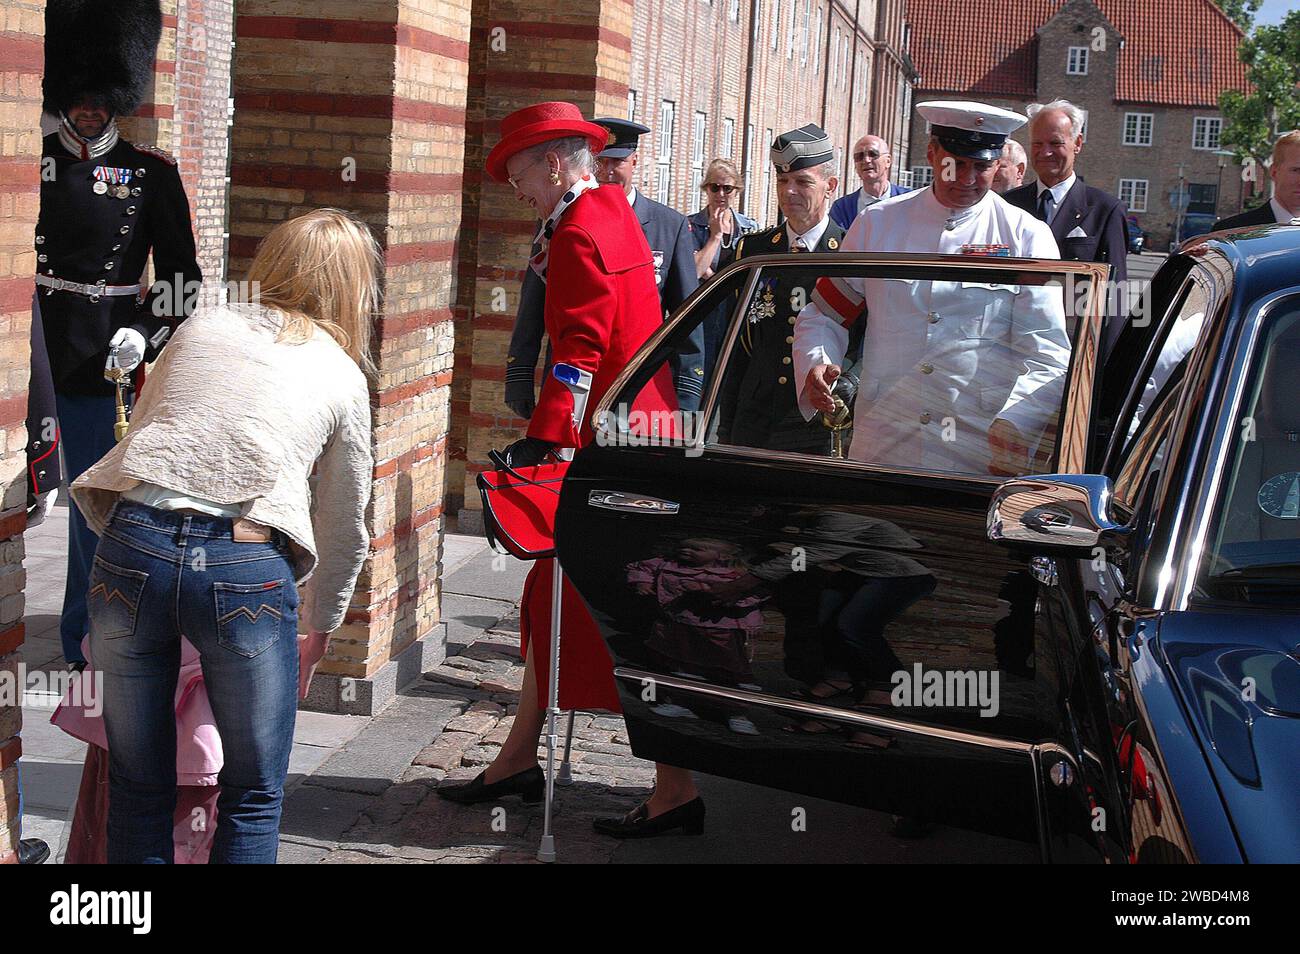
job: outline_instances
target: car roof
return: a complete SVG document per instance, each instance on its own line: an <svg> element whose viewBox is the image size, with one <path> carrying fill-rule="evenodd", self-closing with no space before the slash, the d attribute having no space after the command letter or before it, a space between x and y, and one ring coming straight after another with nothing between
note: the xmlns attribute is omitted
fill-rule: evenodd
<svg viewBox="0 0 1300 954"><path fill-rule="evenodd" d="M1192 239L1179 252L1195 256L1214 252L1222 255L1231 265L1238 291L1235 297L1242 302L1249 302L1280 289L1300 285L1300 226L1269 224L1252 226L1211 233Z"/></svg>

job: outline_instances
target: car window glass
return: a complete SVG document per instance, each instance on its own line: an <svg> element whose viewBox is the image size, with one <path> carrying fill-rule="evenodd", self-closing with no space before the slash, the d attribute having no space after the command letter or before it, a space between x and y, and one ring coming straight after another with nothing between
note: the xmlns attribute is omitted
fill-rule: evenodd
<svg viewBox="0 0 1300 954"><path fill-rule="evenodd" d="M671 333L636 368L609 407L599 440L674 446L703 442L703 446L856 461L889 469L985 479L1058 470L1062 459L1081 461L1080 451L1062 458L1060 431L1072 378L1071 359L1086 296L1072 273L1032 270L991 258L960 265L838 263L833 255L805 255L797 265L777 257L716 281L690 309L678 315ZM648 409L676 405L671 396L673 346L699 323L721 314L729 321L705 370L700 414ZM829 412L814 407L807 370L823 361L840 367ZM1087 403L1079 396L1078 433L1068 436L1069 447L1082 446Z"/></svg>
<svg viewBox="0 0 1300 954"><path fill-rule="evenodd" d="M1252 602L1282 602L1292 605L1300 588L1300 299L1290 299L1273 310L1246 380L1244 398L1211 527L1210 543L1201 566L1197 589L1202 596Z"/></svg>
<svg viewBox="0 0 1300 954"><path fill-rule="evenodd" d="M1182 389L1182 379L1186 365L1186 357L1180 365L1171 371L1160 393L1151 398L1152 411L1139 421L1135 419L1133 423L1135 430L1121 459L1114 483L1113 497L1117 506L1130 514L1137 508L1143 490L1162 468L1171 434L1174 415Z"/></svg>
<svg viewBox="0 0 1300 954"><path fill-rule="evenodd" d="M1136 407L1130 416L1124 431L1126 442L1125 455L1144 417L1165 388L1175 369L1179 367L1195 345L1205 321L1206 311L1210 305L1209 291L1204 282L1192 279L1185 290L1167 329L1162 329L1163 340L1153 366L1148 374Z"/></svg>
<svg viewBox="0 0 1300 954"><path fill-rule="evenodd" d="M820 457L846 459L896 469L979 477L1048 471L1053 467L1072 347L1067 328L1063 276L1014 270L912 270L877 267L870 275L801 264L766 267L739 308L709 432L709 443ZM821 364L840 369L831 386L832 409L817 409L807 374Z"/></svg>

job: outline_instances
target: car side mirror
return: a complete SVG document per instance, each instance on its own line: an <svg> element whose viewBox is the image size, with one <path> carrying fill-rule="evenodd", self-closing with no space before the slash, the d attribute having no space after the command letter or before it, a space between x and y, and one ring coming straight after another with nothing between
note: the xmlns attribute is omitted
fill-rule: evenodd
<svg viewBox="0 0 1300 954"><path fill-rule="evenodd" d="M1085 558L1093 556L1099 547L1108 552L1123 548L1130 530L1111 518L1112 484L1106 476L1057 474L1013 479L1003 482L994 492L987 514L987 533L990 540L1008 545L1025 547L1037 553Z"/></svg>

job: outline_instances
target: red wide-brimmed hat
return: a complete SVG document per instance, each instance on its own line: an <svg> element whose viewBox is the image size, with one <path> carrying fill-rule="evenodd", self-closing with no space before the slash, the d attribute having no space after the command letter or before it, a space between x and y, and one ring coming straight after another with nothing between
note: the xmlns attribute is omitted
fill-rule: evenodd
<svg viewBox="0 0 1300 954"><path fill-rule="evenodd" d="M515 111L501 120L501 139L488 155L486 165L489 176L497 182L504 183L508 181L506 163L510 157L531 146L553 139L580 135L588 139L593 153L601 151L610 140L610 131L601 126L584 120L578 106L567 102L544 102Z"/></svg>

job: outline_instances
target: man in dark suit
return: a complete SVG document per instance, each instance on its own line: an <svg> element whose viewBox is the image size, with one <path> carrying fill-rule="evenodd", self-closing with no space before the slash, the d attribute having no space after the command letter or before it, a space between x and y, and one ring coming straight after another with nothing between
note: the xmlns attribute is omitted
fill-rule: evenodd
<svg viewBox="0 0 1300 954"><path fill-rule="evenodd" d="M694 258L695 246L686 216L641 194L634 186L639 138L650 128L627 120L606 118L593 121L611 131L610 144L596 156L596 178L602 182L621 185L651 247L661 302L666 315L675 311L698 287L698 274ZM506 402L519 416L530 417L533 406L533 373L539 353L543 329L544 285L526 271L516 322L507 358L506 381ZM704 328L701 324L674 357L674 387L681 411L698 411L704 382Z"/></svg>
<svg viewBox="0 0 1300 954"><path fill-rule="evenodd" d="M798 408L792 353L794 326L799 309L811 297L811 287L802 295L794 275L778 274L766 277L745 305L746 313L735 347L728 361L722 388L719 433L723 442L772 450L782 450L830 456L834 446L832 435L819 416L807 422ZM771 146L771 159L777 170L777 201L785 220L781 225L742 237L736 257L805 251L832 252L839 249L845 231L828 217L828 209L836 184L833 166L833 150L824 131L814 124L778 136Z"/></svg>
<svg viewBox="0 0 1300 954"><path fill-rule="evenodd" d="M1083 146L1083 111L1066 100L1057 100L1045 105L1033 104L1026 109L1030 120L1030 158L1037 180L1003 194L1006 201L1034 214L1049 224L1064 260L1109 263L1112 267L1110 279L1114 288L1124 289L1127 278L1127 238L1124 206L1117 198L1102 190L1088 185L1075 172L1075 161ZM1120 323L1108 308L1102 354L1108 352L1120 330ZM1124 302L1123 296L1110 295L1106 300Z"/></svg>
<svg viewBox="0 0 1300 954"><path fill-rule="evenodd" d="M1254 208L1217 221L1214 226L1214 231L1250 226L1272 224L1300 224L1300 130L1294 130L1279 137L1275 143L1269 168L1269 175L1273 185L1273 195L1270 200Z"/></svg>
<svg viewBox="0 0 1300 954"><path fill-rule="evenodd" d="M831 206L830 219L847 232L853 220L865 207L881 200L905 193L911 190L891 182L892 156L887 143L878 136L867 134L854 145L853 156L856 171L862 183L861 188L836 200Z"/></svg>

